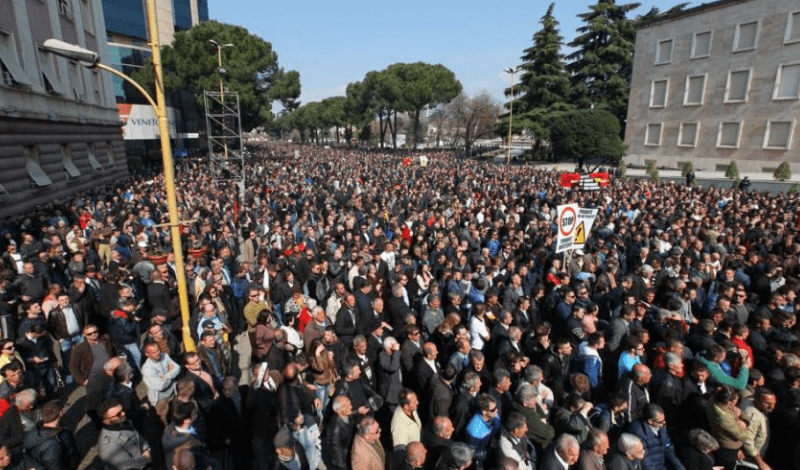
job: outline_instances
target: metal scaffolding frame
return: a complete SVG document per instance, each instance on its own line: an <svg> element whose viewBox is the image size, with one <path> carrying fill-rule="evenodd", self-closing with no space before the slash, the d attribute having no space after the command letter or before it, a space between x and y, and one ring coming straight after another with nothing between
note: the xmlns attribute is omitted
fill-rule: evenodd
<svg viewBox="0 0 800 470"><path fill-rule="evenodd" d="M204 96L210 166L214 180L219 184L223 182L236 182L244 191L245 179L243 141L241 127L240 104L238 92L227 92L205 91Z"/></svg>

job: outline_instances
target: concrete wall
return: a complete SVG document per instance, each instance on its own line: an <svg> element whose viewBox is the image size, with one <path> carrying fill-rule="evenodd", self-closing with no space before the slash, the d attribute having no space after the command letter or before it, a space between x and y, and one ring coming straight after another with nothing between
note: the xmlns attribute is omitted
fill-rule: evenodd
<svg viewBox="0 0 800 470"><path fill-rule="evenodd" d="M800 4L793 0L729 0L707 5L680 16L640 27L637 36L625 142L628 146L627 163L644 164L648 160L656 160L659 166L677 168L687 161L692 161L696 169L715 170L736 160L741 172L773 171L783 161L791 162L794 172L800 172L800 137L798 133L800 110L800 99L774 100L773 96L779 64L800 63L800 42L785 43L784 38L791 13L800 11ZM764 142L768 124L770 120L792 121L792 138L789 149L764 149ZM725 102L729 71L750 69L750 84L745 102ZM747 23L758 20L757 44L753 50L733 52L738 24ZM688 76L706 75L702 106L687 106L684 102ZM719 127L722 121L740 121L740 136L737 148L721 148L718 144ZM708 31L712 34L710 56L692 58L692 47L695 34ZM667 104L663 107L651 107L653 80L668 79ZM678 146L681 123L698 123L698 134L695 146ZM668 63L655 64L660 41L672 40L672 55ZM660 145L646 145L648 126L661 123Z"/></svg>

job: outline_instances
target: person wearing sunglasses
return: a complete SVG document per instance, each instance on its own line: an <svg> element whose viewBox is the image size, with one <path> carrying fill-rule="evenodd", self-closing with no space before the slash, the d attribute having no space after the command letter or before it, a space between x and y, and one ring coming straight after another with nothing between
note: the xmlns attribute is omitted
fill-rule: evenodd
<svg viewBox="0 0 800 470"><path fill-rule="evenodd" d="M677 456L667 430L664 410L659 405L650 403L646 406L642 417L636 420L631 424L630 433L638 437L644 446L645 454L641 462L641 470L660 470L664 469L679 470L685 470L684 465Z"/></svg>

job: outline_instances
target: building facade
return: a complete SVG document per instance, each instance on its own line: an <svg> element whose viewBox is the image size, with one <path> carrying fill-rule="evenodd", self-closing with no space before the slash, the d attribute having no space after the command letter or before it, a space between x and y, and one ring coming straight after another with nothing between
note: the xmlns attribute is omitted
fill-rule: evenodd
<svg viewBox="0 0 800 470"><path fill-rule="evenodd" d="M681 168L685 162L692 162L696 170L724 170L734 159L741 172L773 172L783 162L789 162L793 173L800 173L800 137L798 133L800 110L800 4L795 0L722 0L697 7L638 26L625 139L628 149L625 162L644 165L652 159L660 167Z"/></svg>
<svg viewBox="0 0 800 470"><path fill-rule="evenodd" d="M56 38L100 53L101 61L109 62L101 0L0 0L0 166L0 217L23 213L38 205L56 200L63 200L74 193L124 179L127 174L127 165L110 75L47 52L41 46L48 38Z"/></svg>
<svg viewBox="0 0 800 470"><path fill-rule="evenodd" d="M110 65L120 71L130 76L143 66L150 56L149 33L147 25L146 0L102 0L103 14L105 19ZM167 45L172 43L176 32L188 30L200 23L208 20L208 0L155 0L160 44ZM166 97L168 106L172 109L170 114L172 127L177 131L172 137L195 135L203 124L197 112L193 94L186 92L168 92ZM117 104L122 105L119 110L126 109L131 105L138 107L144 112L150 112L147 102L135 89L115 75L112 79L114 96ZM126 132L124 138L127 155L143 156L159 154L160 145L157 139L153 137L146 139L136 138L136 133ZM190 146L182 138L174 147ZM123 115L123 122L128 117Z"/></svg>

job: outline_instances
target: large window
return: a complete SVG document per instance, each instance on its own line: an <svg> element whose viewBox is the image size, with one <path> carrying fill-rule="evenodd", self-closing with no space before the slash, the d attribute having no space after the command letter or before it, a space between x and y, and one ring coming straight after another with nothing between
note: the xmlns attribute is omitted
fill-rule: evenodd
<svg viewBox="0 0 800 470"><path fill-rule="evenodd" d="M651 88L651 96L650 107L665 107L667 100L668 83L668 79L663 79L661 80L653 80Z"/></svg>
<svg viewBox="0 0 800 470"><path fill-rule="evenodd" d="M729 71L725 95L725 102L743 102L747 101L750 79L750 69L743 70Z"/></svg>
<svg viewBox="0 0 800 470"><path fill-rule="evenodd" d="M793 64L781 64L778 69L773 97L775 99L798 99L800 96L800 62Z"/></svg>
<svg viewBox="0 0 800 470"><path fill-rule="evenodd" d="M719 129L717 143L717 147L728 148L737 148L739 143L739 139L741 127L741 122L721 122Z"/></svg>
<svg viewBox="0 0 800 470"><path fill-rule="evenodd" d="M688 76L686 82L686 86L684 98L684 105L689 106L702 105L704 100L704 91L706 78L706 74L700 75Z"/></svg>
<svg viewBox="0 0 800 470"><path fill-rule="evenodd" d="M687 122L685 123L681 123L678 140L678 146L683 147L695 147L697 139L698 133L698 123L691 123Z"/></svg>
<svg viewBox="0 0 800 470"><path fill-rule="evenodd" d="M784 39L784 43L790 43L800 41L800 11L789 13L788 17L785 35Z"/></svg>
<svg viewBox="0 0 800 470"><path fill-rule="evenodd" d="M102 0L103 14L107 31L144 40L148 39L144 7L144 2L136 0Z"/></svg>
<svg viewBox="0 0 800 470"><path fill-rule="evenodd" d="M793 121L769 121L766 129L764 143L764 148L769 149L776 149L783 150L788 149L791 145L794 123Z"/></svg>
<svg viewBox="0 0 800 470"><path fill-rule="evenodd" d="M692 59L709 57L711 52L712 36L712 31L705 31L707 32L696 33L694 34L691 52L691 57Z"/></svg>
<svg viewBox="0 0 800 470"><path fill-rule="evenodd" d="M190 0L172 0L173 7L174 25L175 31L185 31L191 29L192 25L192 21Z"/></svg>
<svg viewBox="0 0 800 470"><path fill-rule="evenodd" d="M650 146L661 146L662 124L660 123L651 123L646 127L645 145Z"/></svg>
<svg viewBox="0 0 800 470"><path fill-rule="evenodd" d="M756 49L757 45L758 28L759 24L757 20L752 22L744 23L739 23L736 27L733 46L733 51L736 52Z"/></svg>
<svg viewBox="0 0 800 470"><path fill-rule="evenodd" d="M655 64L667 64L671 62L672 57L673 43L673 39L666 39L658 42L656 50L656 59Z"/></svg>

